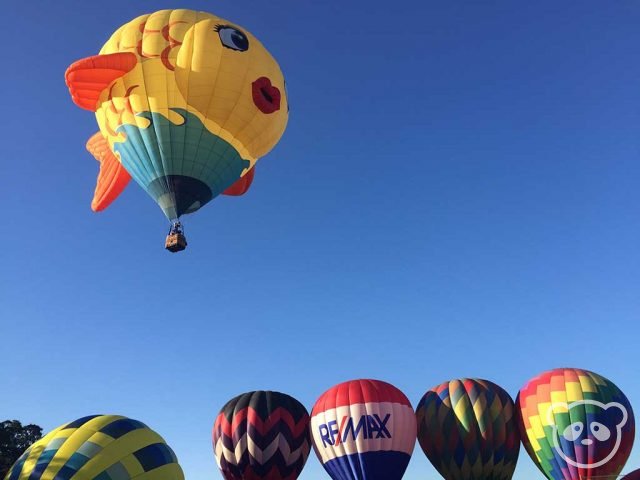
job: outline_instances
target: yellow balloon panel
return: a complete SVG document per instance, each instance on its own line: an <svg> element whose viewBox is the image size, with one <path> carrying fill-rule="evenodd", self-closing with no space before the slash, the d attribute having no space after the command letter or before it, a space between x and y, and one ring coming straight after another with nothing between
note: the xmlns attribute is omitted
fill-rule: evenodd
<svg viewBox="0 0 640 480"><path fill-rule="evenodd" d="M115 113L110 101L132 104L131 111L125 111L122 123L135 123L132 113L150 110L166 113L172 108L185 108L199 117L211 132L219 134L253 162L272 149L285 130L288 118L288 108L283 75L277 63L260 42L249 32L209 13L180 9L162 11L138 17L117 30L102 48L100 53L133 52L141 59L138 67L116 83L109 99L109 92L103 92L101 112L97 112L99 119ZM266 114L255 106L253 82L264 77L280 92L280 104L277 111ZM104 129L100 127L113 144L119 140L112 129ZM235 29L246 37L247 50L243 50L242 37L229 30ZM268 84L263 90L269 95ZM117 119L113 119L111 125L117 124Z"/></svg>

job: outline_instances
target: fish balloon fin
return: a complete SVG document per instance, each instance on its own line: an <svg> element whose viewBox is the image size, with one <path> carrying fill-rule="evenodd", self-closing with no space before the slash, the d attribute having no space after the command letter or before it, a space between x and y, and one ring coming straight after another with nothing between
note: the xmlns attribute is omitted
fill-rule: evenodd
<svg viewBox="0 0 640 480"><path fill-rule="evenodd" d="M70 65L65 74L65 79L73 100L79 107L95 112L97 108L97 102L102 92L115 80L123 76L134 68L138 61L136 55L130 52L121 52L117 53L92 56L77 61Z"/></svg>
<svg viewBox="0 0 640 480"><path fill-rule="evenodd" d="M245 175L240 178L233 184L225 190L223 192L224 195L235 196L239 196L245 194L249 189L254 179L255 173L255 167L251 167Z"/></svg>
<svg viewBox="0 0 640 480"><path fill-rule="evenodd" d="M97 132L88 141L86 145L87 150L93 155L100 164L100 168L93 200L91 206L93 211L101 211L108 207L119 195L124 189L130 181L131 177L111 150L107 141L101 133Z"/></svg>

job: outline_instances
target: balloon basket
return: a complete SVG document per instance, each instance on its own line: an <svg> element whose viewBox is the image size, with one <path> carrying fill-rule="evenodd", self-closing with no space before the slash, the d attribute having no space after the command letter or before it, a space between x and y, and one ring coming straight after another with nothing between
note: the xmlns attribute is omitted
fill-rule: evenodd
<svg viewBox="0 0 640 480"><path fill-rule="evenodd" d="M187 246L187 242L186 238L183 234L179 233L172 233L167 236L165 244L165 249L173 253L185 250Z"/></svg>

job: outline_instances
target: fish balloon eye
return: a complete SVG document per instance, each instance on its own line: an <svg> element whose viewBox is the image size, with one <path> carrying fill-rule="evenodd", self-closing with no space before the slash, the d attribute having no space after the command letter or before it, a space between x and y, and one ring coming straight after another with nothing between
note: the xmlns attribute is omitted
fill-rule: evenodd
<svg viewBox="0 0 640 480"><path fill-rule="evenodd" d="M227 48L238 51L246 51L249 47L249 40L245 33L233 27L226 25L219 25L215 28L219 35L222 45Z"/></svg>

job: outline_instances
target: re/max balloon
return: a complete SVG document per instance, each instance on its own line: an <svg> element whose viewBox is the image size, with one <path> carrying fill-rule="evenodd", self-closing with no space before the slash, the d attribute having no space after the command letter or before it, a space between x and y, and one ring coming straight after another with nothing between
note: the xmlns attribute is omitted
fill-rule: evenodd
<svg viewBox="0 0 640 480"><path fill-rule="evenodd" d="M532 379L520 390L516 403L519 414L519 426L524 446L534 462L549 480L592 480L617 477L624 466L632 448L635 429L633 412L628 400L619 388L609 380L595 373L580 369L565 368L548 371Z"/></svg>
<svg viewBox="0 0 640 480"><path fill-rule="evenodd" d="M92 206L95 211L105 209L123 190L131 177L153 198L171 221L196 211L221 193L240 195L249 188L256 162L273 148L284 132L288 117L288 106L283 75L276 61L255 37L239 26L208 13L179 9L160 11L138 17L118 29L95 56L73 63L66 72L66 80L74 103L95 113L99 129L86 146L102 164Z"/></svg>
<svg viewBox="0 0 640 480"><path fill-rule="evenodd" d="M305 407L293 397L279 392L263 391L255 391L240 395L229 401L222 409L216 419L213 430L213 443L216 460L223 477L227 480L294 480L299 476L305 464L310 450L309 425L309 416Z"/></svg>
<svg viewBox="0 0 640 480"><path fill-rule="evenodd" d="M486 380L462 378L445 382L429 390L422 398L416 410L419 443L432 464L446 480L508 480L512 478L519 454L520 442L513 401L507 392L497 385Z"/></svg>
<svg viewBox="0 0 640 480"><path fill-rule="evenodd" d="M120 416L110 415L95 415L85 417L64 425L52 431L28 448L15 463L4 479L9 480L42 480L47 479L70 480L132 480L184 480L184 476L174 453L161 437L141 422Z"/></svg>
<svg viewBox="0 0 640 480"><path fill-rule="evenodd" d="M325 469L334 480L397 480L401 479L408 465L416 441L416 420L411 404L405 395L395 387L385 382L374 380L355 380L340 384L326 391L317 401L312 411L311 427L314 450Z"/></svg>

